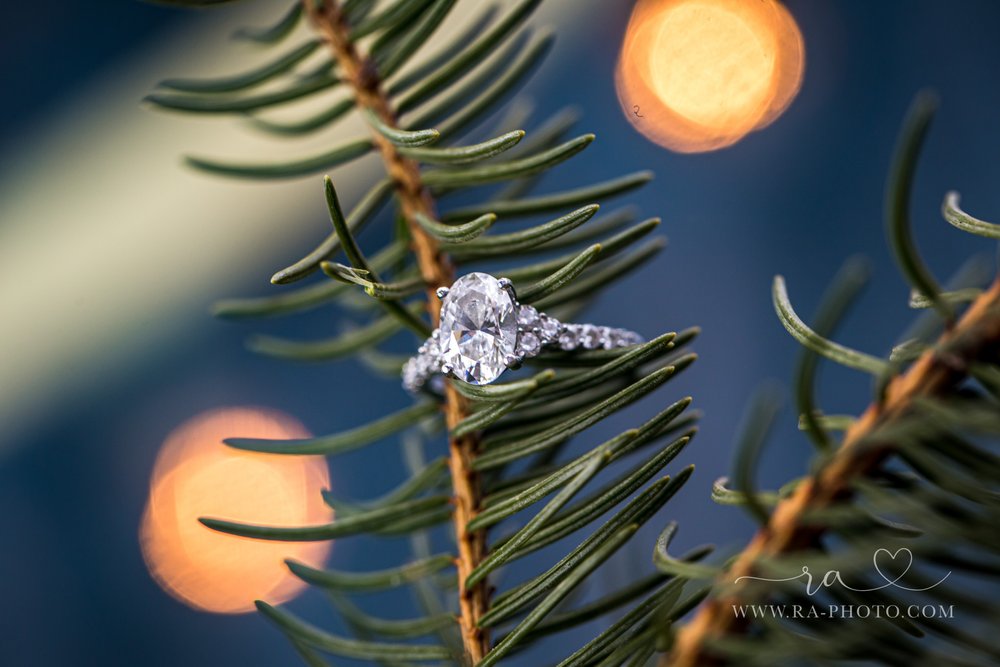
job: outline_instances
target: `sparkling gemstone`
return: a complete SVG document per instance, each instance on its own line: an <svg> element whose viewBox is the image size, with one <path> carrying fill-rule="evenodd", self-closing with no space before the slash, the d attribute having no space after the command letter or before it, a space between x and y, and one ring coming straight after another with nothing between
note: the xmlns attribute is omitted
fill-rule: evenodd
<svg viewBox="0 0 1000 667"><path fill-rule="evenodd" d="M570 351L575 350L579 343L578 339L574 333L567 331L560 335L558 341L560 346L563 350Z"/></svg>
<svg viewBox="0 0 1000 667"><path fill-rule="evenodd" d="M614 347L614 343L612 330L609 327L602 326L598 327L598 339L599 347L606 349L610 349Z"/></svg>
<svg viewBox="0 0 1000 667"><path fill-rule="evenodd" d="M527 356L535 356L540 350L541 346L541 342L535 334L529 331L520 333L519 343L520 351Z"/></svg>
<svg viewBox="0 0 1000 667"><path fill-rule="evenodd" d="M546 342L551 342L557 340L561 331L561 326L558 321L545 315L541 315L540 324L541 333L543 338Z"/></svg>
<svg viewBox="0 0 1000 667"><path fill-rule="evenodd" d="M484 273L470 273L458 279L451 287L442 304L439 340L442 364L450 367L455 376L469 383L479 385L492 383L507 369L507 358L514 354L518 336L517 325L517 309L509 292L500 287L496 278Z"/></svg>
<svg viewBox="0 0 1000 667"><path fill-rule="evenodd" d="M584 348L589 349L595 349L601 346L600 335L600 331L598 327L589 324L581 326L581 341Z"/></svg>
<svg viewBox="0 0 1000 667"><path fill-rule="evenodd" d="M411 391L415 391L419 387L424 370L421 365L420 361L420 357L413 357L403 367L402 375L404 387Z"/></svg>
<svg viewBox="0 0 1000 667"><path fill-rule="evenodd" d="M435 356L438 352L438 345L436 335L432 335L418 348L418 352L423 355Z"/></svg>
<svg viewBox="0 0 1000 667"><path fill-rule="evenodd" d="M522 328L528 330L532 330L540 324L538 311L533 307L529 305L523 305L519 307L518 317L518 321Z"/></svg>

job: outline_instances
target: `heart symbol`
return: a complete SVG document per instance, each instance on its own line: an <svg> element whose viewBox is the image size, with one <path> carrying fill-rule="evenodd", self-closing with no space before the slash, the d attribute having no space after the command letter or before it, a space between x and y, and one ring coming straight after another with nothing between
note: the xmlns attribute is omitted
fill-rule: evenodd
<svg viewBox="0 0 1000 667"><path fill-rule="evenodd" d="M882 548L877 549L873 555L873 564L877 572L890 584L894 583L903 577L909 570L913 563L913 556L911 550L905 547L897 549L895 552L890 552L888 549ZM879 557L883 552L894 568L898 567L896 560L901 554L905 554L906 564L897 576L891 578L879 567Z"/></svg>

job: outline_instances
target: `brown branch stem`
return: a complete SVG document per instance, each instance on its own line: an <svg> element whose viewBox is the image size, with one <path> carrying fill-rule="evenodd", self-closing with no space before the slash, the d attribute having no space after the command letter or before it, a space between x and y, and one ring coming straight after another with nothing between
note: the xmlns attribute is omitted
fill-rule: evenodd
<svg viewBox="0 0 1000 667"><path fill-rule="evenodd" d="M820 470L798 486L792 495L777 505L767 525L760 530L721 577L720 584L727 586L725 595L711 598L699 609L694 618L679 631L671 653L662 657L661 666L688 667L715 663L706 644L739 630L739 623L732 610L732 605L747 602L744 587L734 583L739 577L753 574L756 562L761 559L801 549L815 542L821 529L808 525L802 520L807 512L826 507L848 496L851 481L871 471L892 452L891 446L877 447L862 446L867 436L906 413L916 399L944 395L967 377L969 366L977 360L988 359L995 361L1000 354L1000 277L970 305L959 322L944 332L935 345L922 354L907 372L894 378L889 384L883 402L872 404L845 434L842 445Z"/></svg>
<svg viewBox="0 0 1000 667"><path fill-rule="evenodd" d="M478 451L479 443L477 435L449 438L449 461L454 497L454 525L458 547L457 570L459 583L460 623L464 648L469 660L477 663L489 649L489 635L478 626L478 621L489 609L489 585L484 581L469 589L464 586L465 579L486 555L485 533L481 531L470 532L465 528L480 510L481 498L480 480L471 465ZM423 182L417 163L401 155L395 145L373 128L372 138L396 190L401 212L407 223L411 238L411 245L427 288L428 313L435 327L439 322L438 300L433 290L439 286L450 286L454 280L454 269L448 256L441 252L436 241L414 220L417 212L435 218L434 202ZM398 127L394 111L382 88L380 79L372 60L358 51L350 37L350 29L337 2L326 0L318 8L313 0L303 0L305 10L332 50L337 62L339 74L352 89L357 107L374 112L389 127ZM447 424L450 430L468 414L468 406L464 398L447 382L443 409Z"/></svg>

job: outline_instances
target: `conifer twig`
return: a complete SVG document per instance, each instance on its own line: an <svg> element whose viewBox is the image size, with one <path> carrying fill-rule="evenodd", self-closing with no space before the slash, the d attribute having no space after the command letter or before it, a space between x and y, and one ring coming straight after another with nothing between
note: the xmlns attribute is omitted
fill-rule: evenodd
<svg viewBox="0 0 1000 667"><path fill-rule="evenodd" d="M479 511L481 502L480 480L471 466L480 445L475 433L453 438L449 442L449 461L454 497L454 523L458 547L457 572L458 570L461 633L467 657L474 663L479 661L489 649L488 633L477 625L489 608L489 589L485 579L466 590L464 581L486 556L485 531L468 531L466 527ZM403 156L393 144L379 132L372 131L372 140L395 187L422 278L427 286L428 312L433 326L437 327L439 316L438 301L432 290L439 286L450 286L454 280L454 269L448 256L441 252L436 241L417 221L418 214L436 220L434 202L423 182L416 162ZM387 127L398 128L395 112L382 89L382 83L372 60L356 49L339 2L326 0L319 5L313 0L303 0L304 9L332 50L338 65L338 73L352 89L357 107L371 112ZM466 400L447 382L443 410L450 430L468 415Z"/></svg>
<svg viewBox="0 0 1000 667"><path fill-rule="evenodd" d="M791 496L777 504L766 526L761 529L721 576L728 590L726 595L709 599L689 623L679 630L671 653L664 655L660 663L663 667L690 667L714 663L707 644L740 630L740 621L733 612L733 605L745 602L742 585L734 583L741 577L752 575L757 562L762 559L808 547L818 538L822 528L803 521L805 514L829 506L849 495L852 481L872 470L892 452L891 445L873 447L861 446L869 435L908 412L916 399L943 395L967 378L971 364L990 355L995 359L1000 355L1000 277L974 301L958 322L945 331L935 345L927 349L905 373L894 378L887 387L882 400L871 404L863 414L846 432L841 446L825 465L799 485Z"/></svg>

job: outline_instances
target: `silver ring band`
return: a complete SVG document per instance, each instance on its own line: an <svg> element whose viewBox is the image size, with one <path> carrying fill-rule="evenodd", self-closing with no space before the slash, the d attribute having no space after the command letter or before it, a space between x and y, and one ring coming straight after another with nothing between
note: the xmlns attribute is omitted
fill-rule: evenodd
<svg viewBox="0 0 1000 667"><path fill-rule="evenodd" d="M546 350L570 351L581 350L612 349L642 343L642 338L636 333L625 329L587 324L564 323L517 301L514 289L509 280L497 279L481 272L462 276L451 288L439 288L438 295L442 300L441 325L418 350L418 354L407 361L402 370L403 385L408 391L416 392L437 374L448 374L471 384L489 384L507 369L518 367L525 359L534 357Z"/></svg>

